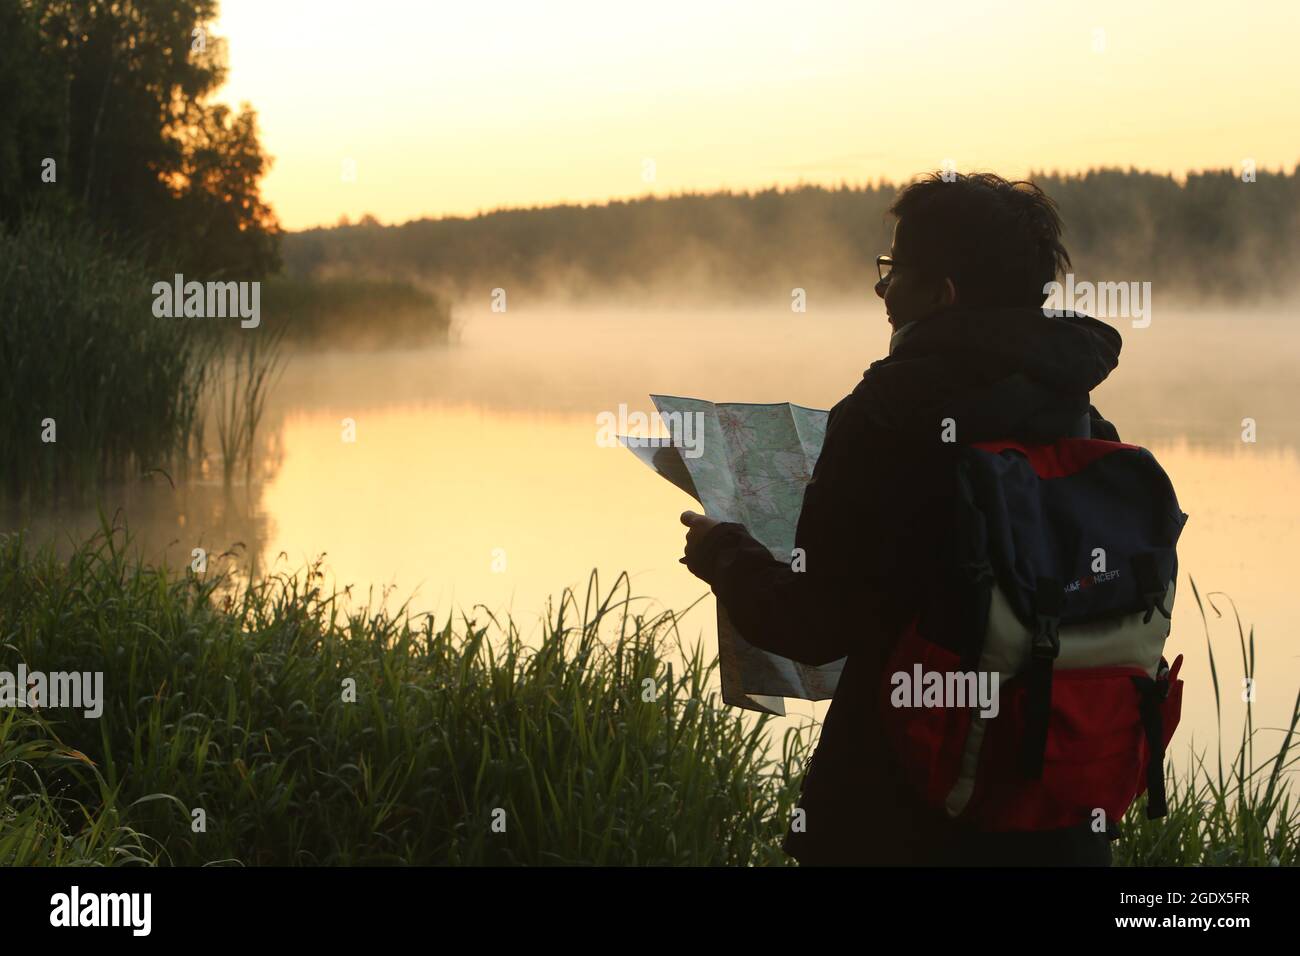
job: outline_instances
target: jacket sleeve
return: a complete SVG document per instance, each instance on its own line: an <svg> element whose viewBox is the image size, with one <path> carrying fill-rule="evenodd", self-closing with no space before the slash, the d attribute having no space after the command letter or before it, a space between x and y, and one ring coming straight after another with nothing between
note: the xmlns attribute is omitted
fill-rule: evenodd
<svg viewBox="0 0 1300 956"><path fill-rule="evenodd" d="M789 561L777 559L739 523L718 524L685 557L691 571L708 582L742 637L760 648L805 664L818 665L833 661L873 640L883 653L886 634L882 627L910 531L925 532L910 525L916 520L915 487L905 469L921 467L914 448L909 454L895 453L899 438L867 424L852 395L831 411L824 446L805 493L794 545L803 552L803 570L795 570Z"/></svg>

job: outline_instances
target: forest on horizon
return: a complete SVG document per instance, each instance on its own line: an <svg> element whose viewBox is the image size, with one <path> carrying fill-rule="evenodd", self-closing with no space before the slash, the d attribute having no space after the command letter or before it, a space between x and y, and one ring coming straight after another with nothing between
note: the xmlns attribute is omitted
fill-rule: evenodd
<svg viewBox="0 0 1300 956"><path fill-rule="evenodd" d="M869 294L875 281L874 256L888 251L893 219L886 212L900 186L884 182L875 185L805 186L749 192L725 191L487 212L473 217L444 217L384 226L368 215L359 222L284 234L282 251L286 272L301 277L360 275L415 281L454 300L488 295L493 287L561 301L637 295L662 295L685 300L742 301L789 295L794 287L828 299ZM1154 293L1167 301L1220 305L1281 303L1297 292L1293 265L1300 250L1300 166L1291 172L1259 171L1252 182L1230 168L1190 173L1182 183L1171 175L1136 170L1098 169L1079 174L1037 174L1030 177L1059 204L1076 278L1102 282L1152 282Z"/></svg>

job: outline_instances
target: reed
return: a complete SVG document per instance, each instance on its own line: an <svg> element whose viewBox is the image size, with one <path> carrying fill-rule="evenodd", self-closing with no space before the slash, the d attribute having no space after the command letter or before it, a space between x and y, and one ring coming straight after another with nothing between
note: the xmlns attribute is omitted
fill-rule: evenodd
<svg viewBox="0 0 1300 956"><path fill-rule="evenodd" d="M445 343L451 326L451 310L445 299L404 280L346 275L310 278L272 276L262 286L263 322L284 333L286 342L296 350L376 349Z"/></svg>
<svg viewBox="0 0 1300 956"><path fill-rule="evenodd" d="M1218 619L1224 616L1214 598L1226 598L1232 609L1244 677L1253 682L1256 675L1254 628L1246 632L1234 603L1219 591L1202 596L1193 578L1190 583L1205 632L1211 681L1214 690L1219 738L1213 757L1193 751L1187 771L1167 770L1168 817L1153 821L1145 818L1145 797L1132 807L1121 824L1122 838L1116 845L1116 863L1123 865L1231 866L1250 865L1294 866L1300 863L1300 812L1291 783L1299 754L1300 692L1296 698L1286 727L1256 728L1252 695L1246 697L1246 712L1236 753L1225 772L1220 684L1206 603ZM1260 743L1261 759L1256 760L1257 737L1276 734L1272 747Z"/></svg>
<svg viewBox="0 0 1300 956"><path fill-rule="evenodd" d="M321 591L319 567L233 589L223 576L174 575L130 559L124 533L107 528L64 561L27 549L18 535L0 539L1 667L104 672L106 702L98 720L76 711L49 712L4 740L0 763L9 764L14 747L37 745L81 753L89 763L48 768L43 784L71 801L48 807L46 824L77 840L89 827L124 827L162 863L331 864L749 864L785 862L778 846L797 795L797 775L807 747L797 733L773 756L764 717L752 720L724 707L711 689L713 667L697 647L683 647L674 613L647 614L623 576L606 591L593 574L585 593L566 590L546 612L537 635L479 609L444 621L371 606L345 613L340 595ZM206 814L206 833L191 829L195 809ZM99 863L128 860L101 847ZM13 823L29 835L35 820Z"/></svg>
<svg viewBox="0 0 1300 956"><path fill-rule="evenodd" d="M115 798L87 757L61 743L52 728L42 718L7 709L0 712L0 866L66 865L71 866L153 863L158 859L158 849L119 821ZM50 791L46 778L77 779L81 791L98 795L90 806Z"/></svg>
<svg viewBox="0 0 1300 956"><path fill-rule="evenodd" d="M287 349L398 346L446 339L451 313L443 301L400 281L340 278L307 281L276 277L264 282L263 325L249 330L230 320L156 317L151 289L158 278L130 248L111 247L88 226L33 216L0 235L0 394L0 495L21 500L83 494L104 482L128 479L155 469L185 475L190 464L204 457L204 441L214 430L227 484L242 466L246 480L251 476L256 439L269 393L285 361Z"/></svg>
<svg viewBox="0 0 1300 956"><path fill-rule="evenodd" d="M249 331L238 330L223 337L218 354L211 366L212 405L222 463L224 484L231 485L238 466L243 465L245 483L251 482L255 455L257 433L262 420L269 391L283 371L284 355L281 346L285 330L283 326L274 329Z"/></svg>
<svg viewBox="0 0 1300 956"><path fill-rule="evenodd" d="M107 526L65 559L28 548L20 535L0 536L0 670L103 671L106 697L98 720L76 711L0 712L0 863L301 864L578 864L775 865L789 862L779 849L811 742L802 728L790 727L775 746L766 716L740 715L717 700L714 661L681 640L677 613L654 613L631 593L626 575L604 590L593 573L585 592L567 590L545 610L536 634L480 608L441 621L371 602L352 610L343 594L323 591L320 566L241 584L220 571L175 574L132 557L124 531ZM1279 745L1266 747L1249 714L1237 755L1226 769L1201 756L1190 773L1168 773L1169 817L1148 822L1141 800L1121 824L1118 865L1296 865L1297 815L1289 781L1300 701ZM1254 670L1253 641L1237 626L1247 676ZM207 829L194 831L195 810L203 810Z"/></svg>
<svg viewBox="0 0 1300 956"><path fill-rule="evenodd" d="M0 369L0 458L5 464L0 492L13 497L49 495L167 465L188 446L203 382L203 350L195 324L153 317L150 274L129 251L112 251L87 228L32 218L8 232L0 230Z"/></svg>

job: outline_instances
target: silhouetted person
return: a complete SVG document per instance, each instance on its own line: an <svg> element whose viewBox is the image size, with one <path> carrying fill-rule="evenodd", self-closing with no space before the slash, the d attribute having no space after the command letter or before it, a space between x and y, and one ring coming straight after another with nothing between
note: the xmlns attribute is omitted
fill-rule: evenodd
<svg viewBox="0 0 1300 956"><path fill-rule="evenodd" d="M1087 825L1039 833L980 834L924 805L907 784L881 731L880 702L884 663L902 627L929 602L952 557L953 447L938 440L943 419L956 420L961 442L998 439L1044 442L1079 434L1118 442L1114 428L1090 405L1089 394L1116 367L1122 338L1111 326L1090 317L1054 318L1044 314L1045 287L1070 265L1055 207L1037 187L988 175L957 176L950 182L935 174L904 189L890 209L897 219L890 256L882 259L878 291L893 330L888 356L873 363L853 391L831 410L823 449L806 491L795 542L806 556L806 569L797 573L739 526L686 512L688 568L710 584L737 630L753 645L813 666L847 658L800 797L808 830L788 833L784 848L803 863L953 864L970 863L1110 865L1109 839Z"/></svg>

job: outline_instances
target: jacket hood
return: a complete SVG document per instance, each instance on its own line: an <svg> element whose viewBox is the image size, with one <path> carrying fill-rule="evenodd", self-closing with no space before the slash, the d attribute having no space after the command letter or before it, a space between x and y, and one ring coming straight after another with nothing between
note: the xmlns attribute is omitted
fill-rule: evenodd
<svg viewBox="0 0 1300 956"><path fill-rule="evenodd" d="M950 308L913 324L896 342L890 356L873 363L855 391L871 418L887 427L936 435L941 419L952 416L957 422L959 442L1011 437L1043 440L1077 433L1078 421L1089 413L1089 393L1117 367L1122 341L1119 331L1092 316L1049 317L1039 308L1017 307L988 309Z"/></svg>

